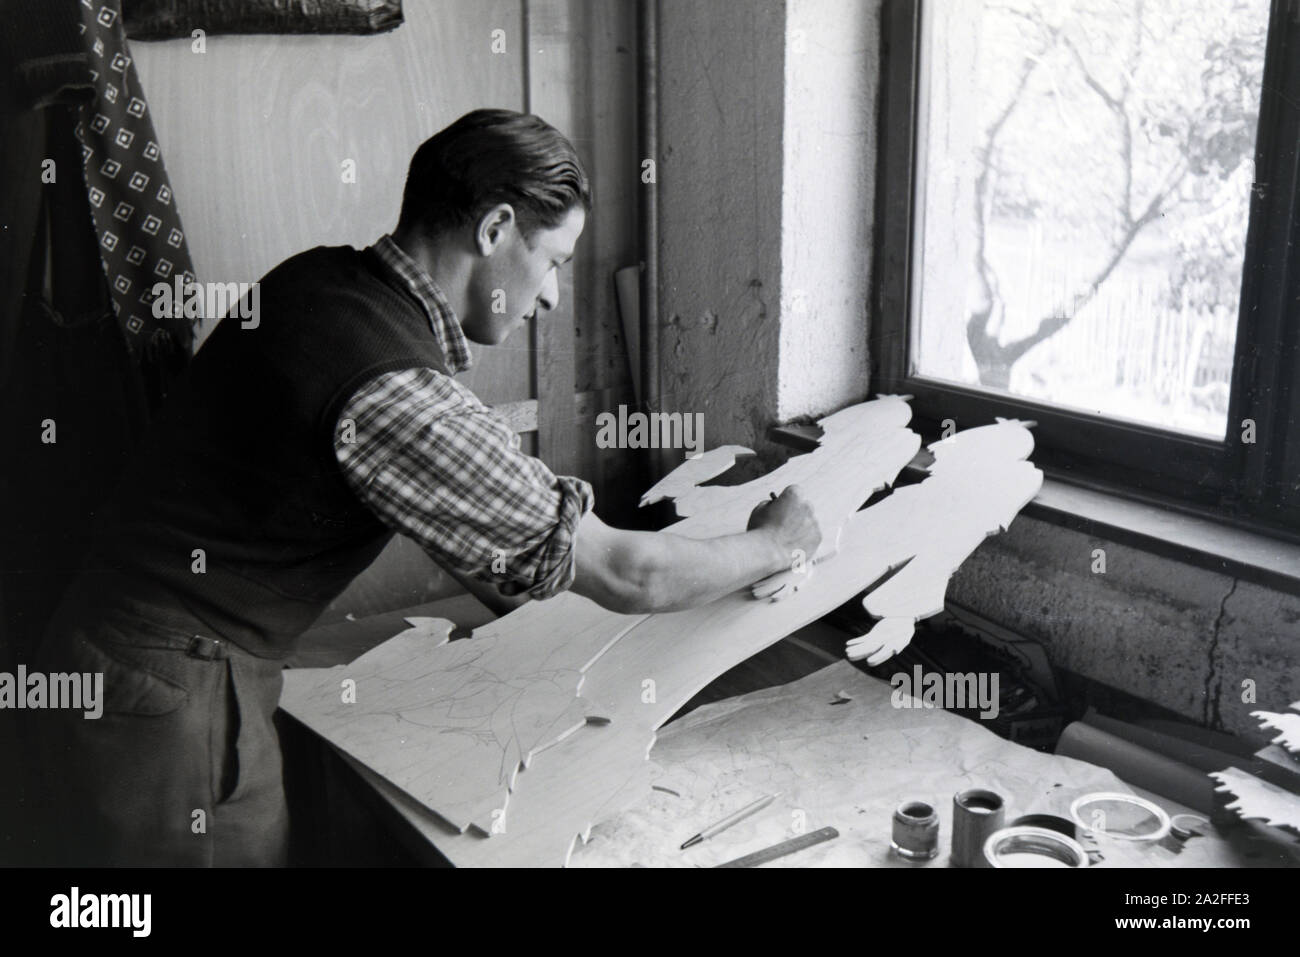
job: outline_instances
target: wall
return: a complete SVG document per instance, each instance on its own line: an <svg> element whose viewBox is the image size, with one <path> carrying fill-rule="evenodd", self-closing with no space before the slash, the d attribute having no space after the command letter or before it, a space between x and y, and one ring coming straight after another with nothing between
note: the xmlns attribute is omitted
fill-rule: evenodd
<svg viewBox="0 0 1300 957"><path fill-rule="evenodd" d="M987 540L959 570L950 585L947 597L1013 630L1042 641L1055 664L1170 709L1197 723L1242 734L1259 730L1251 710L1283 710L1300 695L1300 598L1252 583L1021 516L1004 535ZM1104 550L1105 572L1094 572L1094 549ZM1247 680L1253 683L1255 701L1242 700Z"/></svg>
<svg viewBox="0 0 1300 957"><path fill-rule="evenodd" d="M763 437L771 425L794 417L827 413L866 396L867 366L866 334L871 290L870 270L879 49L879 4L857 0L770 0L741 4L705 4L666 0L661 7L661 147L659 156L662 386L664 407L683 412L704 412L706 444L737 443L756 449L769 463L777 454Z"/></svg>
<svg viewBox="0 0 1300 957"><path fill-rule="evenodd" d="M674 411L704 414L705 444L738 443L756 449L766 428L775 422L780 341L782 135L786 4L780 0L735 4L696 3L689 0L662 0L660 24L660 154L658 158L662 405Z"/></svg>
<svg viewBox="0 0 1300 957"><path fill-rule="evenodd" d="M573 427L576 432L578 474L594 483L598 511L606 521L619 523L633 510L643 486L634 455L622 450L601 450L596 447L596 414L632 403L631 364L615 294L614 273L641 260L637 208L641 166L637 146L636 58L638 46L634 0L565 0L566 16L571 28L572 72L567 84L573 103L570 137L589 168L594 204L573 260L575 314L573 347L576 392L590 396L573 409Z"/></svg>
<svg viewBox="0 0 1300 957"><path fill-rule="evenodd" d="M875 157L879 74L879 3L860 0L797 0L788 6L784 143L785 172L782 205L782 265L780 355L776 418L782 421L830 412L866 397L868 354L865 336L872 294L871 251L876 173Z"/></svg>

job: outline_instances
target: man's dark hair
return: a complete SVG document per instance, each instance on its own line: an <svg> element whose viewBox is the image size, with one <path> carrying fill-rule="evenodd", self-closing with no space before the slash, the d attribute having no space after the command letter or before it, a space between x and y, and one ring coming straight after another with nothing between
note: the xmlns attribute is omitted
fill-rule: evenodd
<svg viewBox="0 0 1300 957"><path fill-rule="evenodd" d="M427 235L474 223L487 209L502 202L512 205L521 234L527 239L539 228L553 228L579 203L587 212L592 204L588 179L574 147L560 132L536 116L503 109L481 109L470 112L424 142L411 159L399 221L399 228L413 228Z"/></svg>

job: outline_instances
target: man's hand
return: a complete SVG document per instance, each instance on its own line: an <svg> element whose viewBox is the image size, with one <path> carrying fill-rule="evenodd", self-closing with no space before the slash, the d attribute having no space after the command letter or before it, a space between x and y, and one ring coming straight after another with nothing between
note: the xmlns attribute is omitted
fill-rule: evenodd
<svg viewBox="0 0 1300 957"><path fill-rule="evenodd" d="M790 565L794 565L800 560L810 563L821 541L822 534L811 506L803 497L797 485L791 485L781 495L759 505L752 512L747 526L749 530L765 530L772 534L778 547L790 556Z"/></svg>

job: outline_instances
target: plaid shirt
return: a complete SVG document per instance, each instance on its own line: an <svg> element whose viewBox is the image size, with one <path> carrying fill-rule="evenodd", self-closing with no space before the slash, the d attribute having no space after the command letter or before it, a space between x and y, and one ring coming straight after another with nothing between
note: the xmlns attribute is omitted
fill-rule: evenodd
<svg viewBox="0 0 1300 957"><path fill-rule="evenodd" d="M359 388L339 414L355 423L354 442L343 442L344 433L336 428L335 453L349 487L391 528L414 539L441 565L498 585L504 594L527 592L532 598L545 599L569 587L574 579L576 526L594 502L590 485L576 478L555 476L539 459L521 453L519 438L506 422L450 376L429 368L414 368L383 374ZM473 358L456 316L431 278L386 235L372 249L422 306L452 374L468 369Z"/></svg>

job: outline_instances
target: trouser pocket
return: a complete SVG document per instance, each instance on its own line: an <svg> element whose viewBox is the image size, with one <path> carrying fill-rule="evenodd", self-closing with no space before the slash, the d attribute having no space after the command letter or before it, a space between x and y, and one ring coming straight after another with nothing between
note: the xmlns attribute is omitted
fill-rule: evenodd
<svg viewBox="0 0 1300 957"><path fill-rule="evenodd" d="M143 624L136 634L128 617L117 610L110 614L83 616L88 625L65 619L50 634L38 661L41 669L103 674L102 713L96 720L83 718L81 712L50 712L40 715L37 754L49 810L47 827L59 852L57 862L76 866L273 864L283 862L288 833L278 740L271 722L281 686L278 664L244 656L197 658L178 648L148 647L161 633Z"/></svg>
<svg viewBox="0 0 1300 957"><path fill-rule="evenodd" d="M212 803L211 742L225 735L224 716L213 714L212 703L224 686L217 662L196 661L172 650L131 647L115 642L93 640L94 628L74 628L52 639L38 660L46 671L99 672L103 677L103 712L93 720L73 711L49 711L38 716L42 777L49 802L50 825L65 864L96 866L202 865L212 863L211 837L197 825Z"/></svg>

